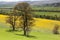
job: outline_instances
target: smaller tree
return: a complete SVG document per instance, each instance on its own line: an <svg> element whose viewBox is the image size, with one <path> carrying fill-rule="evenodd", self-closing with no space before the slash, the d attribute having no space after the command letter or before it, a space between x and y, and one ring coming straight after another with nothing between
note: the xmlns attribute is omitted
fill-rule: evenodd
<svg viewBox="0 0 60 40"><path fill-rule="evenodd" d="M11 26L13 31L15 31L15 26L17 18L17 17L14 13L10 13L7 18L6 22L10 24Z"/></svg>

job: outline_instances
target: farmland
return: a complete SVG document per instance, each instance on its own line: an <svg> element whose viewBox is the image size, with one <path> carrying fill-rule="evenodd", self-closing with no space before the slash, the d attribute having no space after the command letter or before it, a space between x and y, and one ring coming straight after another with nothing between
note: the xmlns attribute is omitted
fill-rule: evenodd
<svg viewBox="0 0 60 40"><path fill-rule="evenodd" d="M34 18L35 21L34 24L33 28L37 29L47 29L48 30L49 29L51 31L55 25L56 24L60 25L60 21L52 20L45 19L39 18ZM7 16L5 15L0 15L0 23L3 23L4 25L8 25L6 22L6 20ZM36 28L36 27L37 27L38 28Z"/></svg>
<svg viewBox="0 0 60 40"><path fill-rule="evenodd" d="M48 28L49 26L50 28L53 27L53 25L55 25L55 23L59 25L60 24L60 21L56 21L56 20L48 20L48 19L42 19L42 18L34 18L35 21L35 23L34 23L35 25L34 26L36 26L36 27L43 27L43 28L45 27ZM2 22L2 23L6 23L6 19L8 16L7 15L0 15L0 22ZM48 22L50 24L50 26L49 25L47 25ZM46 26L45 25L46 24ZM52 26L50 27L50 26ZM52 24L51 23L52 23Z"/></svg>
<svg viewBox="0 0 60 40"><path fill-rule="evenodd" d="M60 7L32 7L32 9L37 10L54 10L59 11L60 9Z"/></svg>
<svg viewBox="0 0 60 40"><path fill-rule="evenodd" d="M12 32L7 31L10 29L10 25L7 23L6 22L6 18L8 17L5 13L5 15L0 14L0 40L60 40L60 34L58 35L53 34L53 32L52 31L56 24L60 26L60 21L54 20L45 19L39 18L35 18L34 16L35 23L34 21L34 26L32 28L31 34L30 32L31 37L26 37L22 35L23 32L19 30L20 31ZM56 16L60 17L60 12L43 12L39 11L41 12L33 12L32 11L33 15L38 15L36 16L42 15L53 16L58 15ZM41 9L44 10L54 10L57 11L55 10L60 11L60 8L58 7L53 8L55 7L44 7L46 8L40 7L42 8L32 8L36 10L40 9L41 11ZM12 10L10 9L8 9L8 12L9 13L11 12L9 10ZM60 33L60 29L59 27L59 31ZM6 12L7 12L7 11L6 10ZM2 30L2 31L1 32L1 30Z"/></svg>
<svg viewBox="0 0 60 40"><path fill-rule="evenodd" d="M36 15L44 15L53 16L57 15L58 17L60 14L60 12L49 12L48 10L55 11L60 11L60 7L32 7L32 10L41 10L43 11L37 11L39 12L34 11L33 14ZM9 13L13 11L12 8L0 8L0 11L3 13L1 14L6 13L4 14ZM43 10L47 10L47 11L48 12L44 12Z"/></svg>
<svg viewBox="0 0 60 40"><path fill-rule="evenodd" d="M50 10L55 11L53 10L59 11L60 9L60 7L34 7L31 9L38 10ZM38 12L35 11L34 14L39 15L48 15L52 16L56 15L59 16L60 14L60 12L47 12L49 11L45 12L40 12L42 11Z"/></svg>
<svg viewBox="0 0 60 40"><path fill-rule="evenodd" d="M60 12L35 12L32 14L39 15L37 16L41 15L45 15L48 16L46 15L51 16L56 16L54 15L60 16Z"/></svg>
<svg viewBox="0 0 60 40"><path fill-rule="evenodd" d="M36 19L37 23L35 23L35 26L37 26L37 27L43 27L43 28L45 27L48 28L48 27L53 27L53 25L56 25L54 24L55 23L55 20L52 21L52 20L49 20L47 19L45 20L46 19L38 18ZM39 16L39 15L54 16L57 15L58 17L60 17L60 12L32 12L33 15L36 15ZM34 9L37 10L38 9L39 10L40 9L41 10L41 9L44 9L44 10L60 10L60 8L59 7L33 7L32 9ZM0 15L0 22L3 22L4 21L5 22L6 19L5 19L5 17L8 17L6 15ZM49 23L49 22L47 22L47 20L50 21L51 23L53 23L52 25L48 26L47 23ZM8 7L7 10L13 10L8 8ZM58 23L60 24L59 22L60 22L59 20ZM1 19L3 19L2 21ZM40 23L40 21L42 22ZM46 24L46 26L44 24ZM5 9L6 10L5 8L3 10ZM9 12L10 13L10 12ZM39 22L39 23L38 23ZM39 25L38 25L39 24Z"/></svg>
<svg viewBox="0 0 60 40"><path fill-rule="evenodd" d="M8 23L7 25L5 21L7 16L5 15L0 15L0 40L60 40L60 35L56 35L52 34L52 30L55 25L56 24L60 25L60 21L57 21L45 19L38 18L34 18L35 20L34 24L35 24L33 28L34 29L36 30L32 30L30 34L32 36L30 37L26 37L22 36L22 33L24 33L19 31L15 32L9 32L8 30L10 29ZM1 32L1 30L2 30L2 31Z"/></svg>

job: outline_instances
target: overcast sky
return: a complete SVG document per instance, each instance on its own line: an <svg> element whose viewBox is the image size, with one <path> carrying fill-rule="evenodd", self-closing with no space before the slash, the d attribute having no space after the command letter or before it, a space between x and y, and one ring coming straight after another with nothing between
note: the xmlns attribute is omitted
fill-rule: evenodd
<svg viewBox="0 0 60 40"><path fill-rule="evenodd" d="M1 1L11 2L16 1L40 1L38 0L0 0ZM39 0L41 1L43 0Z"/></svg>
<svg viewBox="0 0 60 40"><path fill-rule="evenodd" d="M56 1L54 2L58 1L59 3L60 0L0 0L0 3L2 1L11 2L22 1L49 1L51 2Z"/></svg>

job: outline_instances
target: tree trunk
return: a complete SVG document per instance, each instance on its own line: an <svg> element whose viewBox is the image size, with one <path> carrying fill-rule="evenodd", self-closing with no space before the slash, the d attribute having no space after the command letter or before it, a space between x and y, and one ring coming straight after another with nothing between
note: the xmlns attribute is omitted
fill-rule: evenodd
<svg viewBox="0 0 60 40"><path fill-rule="evenodd" d="M28 28L27 23L28 23L27 20L27 14L26 13L28 12L25 12L24 17L24 25L23 23L24 27L24 35L27 36L27 26Z"/></svg>
<svg viewBox="0 0 60 40"><path fill-rule="evenodd" d="M15 31L15 19L14 22L12 26L13 27L13 31Z"/></svg>
<svg viewBox="0 0 60 40"><path fill-rule="evenodd" d="M15 31L15 25L12 26L13 29L11 30Z"/></svg>
<svg viewBox="0 0 60 40"><path fill-rule="evenodd" d="M24 22L24 29L23 27L24 32L24 36L28 35L26 33L26 29L25 20Z"/></svg>
<svg viewBox="0 0 60 40"><path fill-rule="evenodd" d="M12 26L13 26L13 31L15 31L15 19L14 17L14 22Z"/></svg>
<svg viewBox="0 0 60 40"><path fill-rule="evenodd" d="M24 36L27 36L26 31L24 28Z"/></svg>

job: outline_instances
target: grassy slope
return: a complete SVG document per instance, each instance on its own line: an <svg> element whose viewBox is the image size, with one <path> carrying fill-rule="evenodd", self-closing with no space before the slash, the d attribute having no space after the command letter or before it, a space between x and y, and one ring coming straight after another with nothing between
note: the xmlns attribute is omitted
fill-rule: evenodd
<svg viewBox="0 0 60 40"><path fill-rule="evenodd" d="M8 26L5 22L6 19L4 18L7 16L1 15L0 16L0 40L60 40L60 35L55 35L51 33L49 33L46 31L44 30L47 29L52 29L54 27L55 23L59 25L60 25L60 21L49 20L45 19L35 18L36 21L34 22L35 24L34 28L36 29L36 28L40 30L41 28L44 32L37 31L33 31L30 33L31 37L27 37L29 38L22 36L22 33L24 32L18 32L20 31L16 32L10 32L6 31L9 29L3 27L8 27Z"/></svg>
<svg viewBox="0 0 60 40"><path fill-rule="evenodd" d="M32 32L30 33L30 37L28 37L22 36L22 32L7 32L6 29L0 29L0 40L60 40L60 35L49 34L40 32ZM1 30L2 30L2 31L1 32Z"/></svg>

